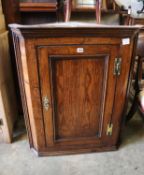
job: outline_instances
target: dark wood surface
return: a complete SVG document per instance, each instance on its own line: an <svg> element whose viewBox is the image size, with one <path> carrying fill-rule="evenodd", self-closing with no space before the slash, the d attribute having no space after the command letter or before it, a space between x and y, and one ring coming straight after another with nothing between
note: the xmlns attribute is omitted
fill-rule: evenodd
<svg viewBox="0 0 144 175"><path fill-rule="evenodd" d="M51 12L51 11L53 12L57 11L57 6L58 8L57 4L57 0L49 0L45 1L39 0L23 0L21 1L20 2L20 11L23 12Z"/></svg>
<svg viewBox="0 0 144 175"><path fill-rule="evenodd" d="M58 1L56 0L19 0L20 3L43 3L41 2L46 3L56 3Z"/></svg>
<svg viewBox="0 0 144 175"><path fill-rule="evenodd" d="M86 137L95 137L97 132L97 137L99 136L99 132L101 124L100 122L101 118L100 113L103 113L103 107L102 102L104 101L105 93L105 86L104 82L106 82L107 75L103 73L107 72L107 68L108 56L99 56L95 57L86 57L82 58L76 57L57 58L59 59L51 58L54 60L51 62L53 75L53 82L52 82L55 101L55 117L56 133L57 139L71 139L77 137L83 138ZM100 74L100 76L93 76L97 74ZM94 91L97 87L97 92Z"/></svg>
<svg viewBox="0 0 144 175"><path fill-rule="evenodd" d="M20 3L20 12L56 12L57 10L57 5L56 4L52 4L40 3Z"/></svg>
<svg viewBox="0 0 144 175"><path fill-rule="evenodd" d="M19 9L21 16L21 23L24 24L38 24L45 23L54 22L58 21L58 1L56 0L46 0L48 1L40 0L32 0L30 1L26 0L19 3Z"/></svg>
<svg viewBox="0 0 144 175"><path fill-rule="evenodd" d="M141 25L139 24L144 25L144 18L131 18L132 21L131 24L134 25L138 24Z"/></svg>
<svg viewBox="0 0 144 175"><path fill-rule="evenodd" d="M14 23L19 23L20 21L19 5L19 1L15 0L2 0L2 4L5 17L6 21L7 24Z"/></svg>
<svg viewBox="0 0 144 175"><path fill-rule="evenodd" d="M6 20L7 25L11 23L30 24L36 24L52 22L57 21L57 14L58 5L57 0L49 0L45 1L41 0L30 1L26 0L25 1L9 0L2 0L2 3ZM7 8L10 7L12 8Z"/></svg>
<svg viewBox="0 0 144 175"><path fill-rule="evenodd" d="M133 50L139 29L136 27L123 27L97 26L93 24L91 27L85 25L67 24L51 25L28 27L13 25L11 26L13 35L17 60L17 67L19 71L22 98L25 109L25 115L31 146L39 155L51 155L99 151L114 150L117 146L119 138L124 108L126 100L129 81L130 69L134 54ZM122 57L121 75L114 75L114 65L116 57ZM107 135L107 128L108 124L113 124L113 128L112 135ZM126 37L130 39L130 43L126 45L122 45L122 39ZM45 109L43 105L43 100L47 96L49 108ZM79 53L78 48L81 48Z"/></svg>

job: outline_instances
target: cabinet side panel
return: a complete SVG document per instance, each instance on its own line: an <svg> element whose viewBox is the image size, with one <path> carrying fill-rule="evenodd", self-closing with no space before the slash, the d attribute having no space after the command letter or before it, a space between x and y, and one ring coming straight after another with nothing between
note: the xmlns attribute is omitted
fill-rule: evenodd
<svg viewBox="0 0 144 175"><path fill-rule="evenodd" d="M28 109L26 101L26 96L24 88L23 76L22 71L21 56L20 50L19 39L16 33L12 32L14 46L15 52L15 56L16 62L18 77L20 89L20 93L22 102L22 104L24 115L25 122L28 134L30 145L32 148L33 146L33 140L32 135L30 122L29 117Z"/></svg>

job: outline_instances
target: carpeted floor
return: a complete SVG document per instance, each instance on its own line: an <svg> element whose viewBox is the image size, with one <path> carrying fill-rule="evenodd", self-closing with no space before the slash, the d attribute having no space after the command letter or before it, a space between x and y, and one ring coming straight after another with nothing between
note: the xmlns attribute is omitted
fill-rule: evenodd
<svg viewBox="0 0 144 175"><path fill-rule="evenodd" d="M143 175L144 173L144 125L142 121L137 117L130 122L123 132L122 143L118 151L102 153L97 153L74 155L66 156L44 157L39 158L34 155L32 151L30 151L28 142L26 134L22 134L22 135L16 138L14 143L10 145L4 144L0 144L0 175Z"/></svg>

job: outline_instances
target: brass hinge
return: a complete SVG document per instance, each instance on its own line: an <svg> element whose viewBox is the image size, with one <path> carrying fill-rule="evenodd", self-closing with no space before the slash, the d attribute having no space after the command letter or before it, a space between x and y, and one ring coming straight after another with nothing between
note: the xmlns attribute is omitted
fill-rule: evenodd
<svg viewBox="0 0 144 175"><path fill-rule="evenodd" d="M121 72L121 65L122 59L120 58L115 58L114 67L114 75L115 75L119 76Z"/></svg>
<svg viewBox="0 0 144 175"><path fill-rule="evenodd" d="M4 125L3 124L3 120L1 118L0 120L0 126Z"/></svg>
<svg viewBox="0 0 144 175"><path fill-rule="evenodd" d="M112 124L108 124L107 127L106 135L111 136L113 131L113 124L111 123Z"/></svg>

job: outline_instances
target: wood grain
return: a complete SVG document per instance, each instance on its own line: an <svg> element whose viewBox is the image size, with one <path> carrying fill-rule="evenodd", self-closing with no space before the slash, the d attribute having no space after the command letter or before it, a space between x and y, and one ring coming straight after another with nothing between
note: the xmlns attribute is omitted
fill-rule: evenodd
<svg viewBox="0 0 144 175"><path fill-rule="evenodd" d="M56 132L57 139L66 138L86 137L99 136L99 128L101 109L102 103L101 105L102 99L104 83L105 82L104 69L106 72L105 61L106 63L105 57L99 56L92 58L87 57L85 58L60 58L55 59L51 58L52 70L53 74L52 77L54 89L55 108Z"/></svg>

